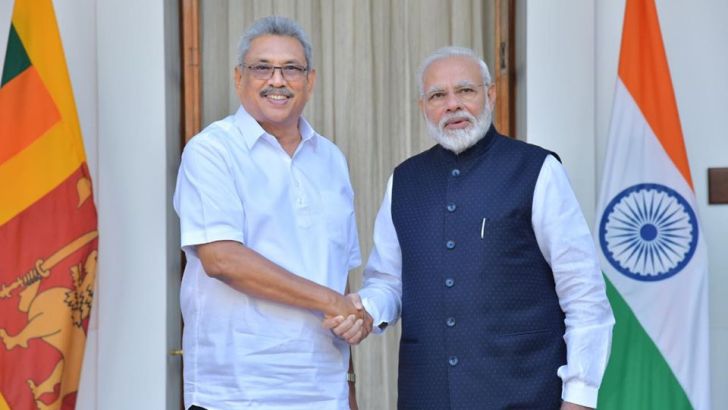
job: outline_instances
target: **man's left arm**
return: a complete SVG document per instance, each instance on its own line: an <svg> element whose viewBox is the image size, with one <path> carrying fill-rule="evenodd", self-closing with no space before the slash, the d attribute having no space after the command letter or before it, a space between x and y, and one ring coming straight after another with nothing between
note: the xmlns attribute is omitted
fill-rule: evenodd
<svg viewBox="0 0 728 410"><path fill-rule="evenodd" d="M539 247L554 274L555 286L561 308L565 314L567 362L557 370L563 382L562 397L565 408L580 408L568 406L577 405L596 408L598 390L602 380L609 356L614 319L606 294L605 287L592 237L563 167L554 157L548 156L544 162L535 187L532 208L532 223Z"/></svg>

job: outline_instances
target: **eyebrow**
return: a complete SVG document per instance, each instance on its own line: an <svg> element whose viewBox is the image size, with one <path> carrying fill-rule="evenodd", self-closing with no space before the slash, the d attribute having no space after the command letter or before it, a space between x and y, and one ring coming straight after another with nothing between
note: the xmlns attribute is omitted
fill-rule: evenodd
<svg viewBox="0 0 728 410"><path fill-rule="evenodd" d="M433 86L426 90L425 95L429 95L436 92L443 92L444 90L444 88L437 86Z"/></svg>

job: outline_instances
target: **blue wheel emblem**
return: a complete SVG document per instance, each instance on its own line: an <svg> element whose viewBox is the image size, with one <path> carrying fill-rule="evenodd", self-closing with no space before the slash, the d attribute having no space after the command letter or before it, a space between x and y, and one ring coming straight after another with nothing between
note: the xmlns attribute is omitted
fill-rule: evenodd
<svg viewBox="0 0 728 410"><path fill-rule="evenodd" d="M605 209L599 225L599 242L604 254L611 265L619 272L633 279L644 281L659 281L670 277L681 271L691 259L695 251L698 237L698 227L695 214L687 201L673 189L657 184L638 184L624 190L611 200Z"/></svg>

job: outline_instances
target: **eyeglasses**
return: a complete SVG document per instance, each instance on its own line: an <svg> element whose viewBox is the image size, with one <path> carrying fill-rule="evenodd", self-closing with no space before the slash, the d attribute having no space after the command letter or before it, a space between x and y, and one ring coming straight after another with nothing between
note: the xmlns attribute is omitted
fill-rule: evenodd
<svg viewBox="0 0 728 410"><path fill-rule="evenodd" d="M255 79L267 80L272 77L276 69L279 69L283 78L288 81L298 81L304 78L308 70L307 67L291 64L280 66L275 66L270 64L261 63L246 65L241 65L242 67L247 69Z"/></svg>
<svg viewBox="0 0 728 410"><path fill-rule="evenodd" d="M462 103L469 103L474 102L480 97L480 88L488 86L488 84L481 84L477 85L463 85L453 88L453 94L458 101ZM447 104L449 94L446 90L440 89L435 89L425 94L424 99L425 97L426 104L434 108L438 108Z"/></svg>

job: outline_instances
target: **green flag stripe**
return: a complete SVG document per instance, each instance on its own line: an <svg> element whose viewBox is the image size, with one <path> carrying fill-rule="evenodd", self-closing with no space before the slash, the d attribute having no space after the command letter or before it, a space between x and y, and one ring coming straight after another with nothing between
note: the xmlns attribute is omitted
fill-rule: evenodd
<svg viewBox="0 0 728 410"><path fill-rule="evenodd" d="M614 329L611 355L599 393L597 408L601 410L607 409L622 410L636 409L643 410L665 410L692 409L689 399L657 347L642 327L632 311L617 290L605 276L608 297L616 320Z"/></svg>
<svg viewBox="0 0 728 410"><path fill-rule="evenodd" d="M2 81L0 82L0 86L5 84L29 67L31 63L19 36L18 35L13 25L11 25L8 41L4 67L3 70Z"/></svg>

